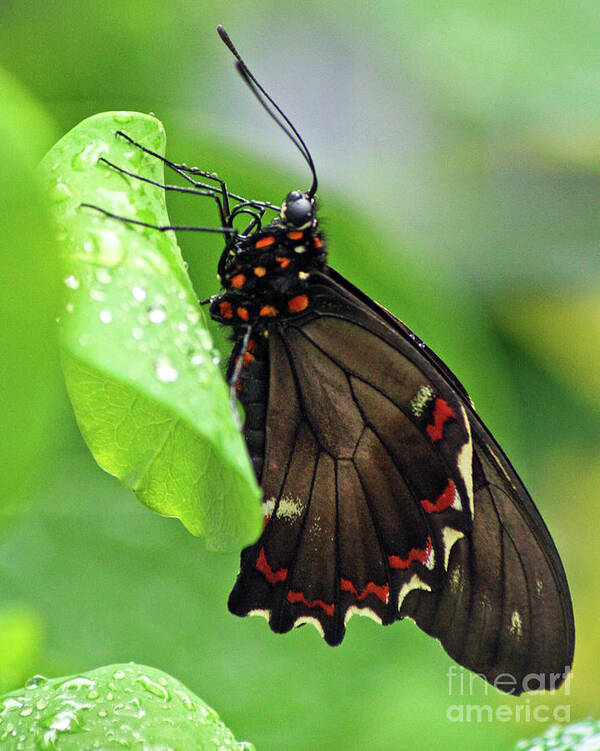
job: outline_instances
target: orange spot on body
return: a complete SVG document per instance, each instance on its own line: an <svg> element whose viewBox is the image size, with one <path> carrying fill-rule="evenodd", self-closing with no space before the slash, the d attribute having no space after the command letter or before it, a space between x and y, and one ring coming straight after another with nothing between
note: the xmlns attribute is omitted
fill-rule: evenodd
<svg viewBox="0 0 600 751"><path fill-rule="evenodd" d="M252 352L251 353L255 352L257 348L257 344L255 340L251 338L248 342L247 348L248 352Z"/></svg>
<svg viewBox="0 0 600 751"><path fill-rule="evenodd" d="M239 318L245 321L249 321L249 313L247 309L243 307L239 307L237 308L236 309L236 313Z"/></svg>
<svg viewBox="0 0 600 751"><path fill-rule="evenodd" d="M288 602L295 603L299 602L310 608L321 607L327 615L332 616L334 611L335 603L327 604L322 600L318 599L311 601L308 600L302 592L296 592L289 590L287 596Z"/></svg>
<svg viewBox="0 0 600 751"><path fill-rule="evenodd" d="M315 248L319 249L321 248L323 244L321 238L317 236L316 235L313 239L313 244Z"/></svg>
<svg viewBox="0 0 600 751"><path fill-rule="evenodd" d="M433 424L425 426L430 439L434 442L440 441L443 436L444 424L451 419L457 419L455 413L444 399L438 397L435 402L433 414Z"/></svg>
<svg viewBox="0 0 600 751"><path fill-rule="evenodd" d="M294 297L289 300L287 306L290 313L297 313L306 310L309 304L309 300L307 294L302 294Z"/></svg>
<svg viewBox="0 0 600 751"><path fill-rule="evenodd" d="M288 569L284 568L274 571L270 566L266 558L264 547L261 547L255 566L258 571L263 574L269 583L274 584L284 581L287 577Z"/></svg>
<svg viewBox="0 0 600 751"><path fill-rule="evenodd" d="M362 593L359 594L351 581L343 578L340 578L340 590L348 592L355 596L358 601L364 600L369 594L373 594L379 598L382 602L386 603L388 598L389 590L388 584L382 585L377 585L373 582L368 582Z"/></svg>
<svg viewBox="0 0 600 751"><path fill-rule="evenodd" d="M222 301L219 305L219 309L220 315L224 318L229 319L233 318L233 312L231 304L229 301Z"/></svg>
<svg viewBox="0 0 600 751"><path fill-rule="evenodd" d="M421 505L427 513L440 512L446 509L452 505L456 496L456 490L454 482L450 478L446 487L434 503L431 502L427 499L421 500Z"/></svg>
<svg viewBox="0 0 600 751"><path fill-rule="evenodd" d="M248 366L249 363L255 361L255 359L254 355L249 352L246 352L243 357L243 363L244 367Z"/></svg>
<svg viewBox="0 0 600 751"><path fill-rule="evenodd" d="M287 268L291 262L291 259L286 257L277 257L276 260L277 262L281 267L283 269Z"/></svg>
<svg viewBox="0 0 600 751"><path fill-rule="evenodd" d="M253 273L258 277L264 277L266 274L266 268L262 266L258 266L254 268Z"/></svg>
<svg viewBox="0 0 600 751"><path fill-rule="evenodd" d="M262 317L274 317L278 315L278 309L271 305L264 305L260 310L259 315Z"/></svg>
<svg viewBox="0 0 600 751"><path fill-rule="evenodd" d="M241 273L232 277L231 282L231 286L236 289L241 289L246 281L246 276Z"/></svg>
<svg viewBox="0 0 600 751"><path fill-rule="evenodd" d="M432 551L433 546L432 545L431 537L428 536L425 547L420 549L412 548L406 558L401 558L396 555L391 555L387 557L391 568L403 570L408 568L412 562L417 561L422 564L425 565Z"/></svg>
<svg viewBox="0 0 600 751"><path fill-rule="evenodd" d="M287 238L294 240L298 240L302 239L303 235L303 231L292 231L287 234Z"/></svg>
<svg viewBox="0 0 600 751"><path fill-rule="evenodd" d="M261 238L256 242L255 247L258 249L262 248L267 247L275 243L275 236L266 236Z"/></svg>

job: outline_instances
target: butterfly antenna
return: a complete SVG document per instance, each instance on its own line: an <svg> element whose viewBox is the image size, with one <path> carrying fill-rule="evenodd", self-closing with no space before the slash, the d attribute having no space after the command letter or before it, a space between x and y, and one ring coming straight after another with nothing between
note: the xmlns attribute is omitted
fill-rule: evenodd
<svg viewBox="0 0 600 751"><path fill-rule="evenodd" d="M223 41L236 59L236 68L263 108L285 133L298 149L307 163L312 173L312 184L308 194L311 198L316 194L318 183L315 166L311 155L304 141L293 124L278 105L260 84L251 72L235 47L225 29L219 24L217 31Z"/></svg>

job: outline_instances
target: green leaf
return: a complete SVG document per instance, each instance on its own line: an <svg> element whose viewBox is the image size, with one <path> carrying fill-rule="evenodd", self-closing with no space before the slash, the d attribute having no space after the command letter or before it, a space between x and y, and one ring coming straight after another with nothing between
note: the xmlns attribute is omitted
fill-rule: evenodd
<svg viewBox="0 0 600 751"><path fill-rule="evenodd" d="M261 528L259 493L241 434L234 423L229 404L228 390L217 365L215 353L173 233L165 233L112 219L80 204L90 203L121 216L158 225L169 224L163 190L119 173L100 160L100 156L132 172L162 183L163 164L115 134L120 129L155 152L164 153L165 137L163 126L155 117L134 113L105 113L89 118L70 131L44 158L43 166L63 240L64 295L60 310L60 335L64 375L80 429L98 463L133 489L140 501L160 514L178 517L193 535L205 535L208 549L235 550L256 540Z"/></svg>
<svg viewBox="0 0 600 751"><path fill-rule="evenodd" d="M589 718L582 721L565 726L553 725L541 736L530 740L519 741L515 747L515 751L590 751L600 748L600 720Z"/></svg>
<svg viewBox="0 0 600 751"><path fill-rule="evenodd" d="M56 313L58 278L56 245L52 242L53 228L43 189L35 173L35 165L39 144L51 136L52 130L47 117L26 91L0 69L0 142L3 148L0 163L0 232L2 255L2 272L0 276L0 394L0 422L3 438L0 444L0 504L3 513L14 513L14 500L25 492L33 473L43 473L53 447L48 437L52 422L56 417L61 390L54 321Z"/></svg>
<svg viewBox="0 0 600 751"><path fill-rule="evenodd" d="M48 680L40 676L33 677L23 689L5 695L0 701L0 740L5 751L23 751L34 748L61 751L85 751L98 747L104 751L117 751L126 748L133 751L218 751L225 748L240 751L253 751L253 745L245 742L238 743L213 710L176 679L157 669L131 663L105 666L82 674Z"/></svg>

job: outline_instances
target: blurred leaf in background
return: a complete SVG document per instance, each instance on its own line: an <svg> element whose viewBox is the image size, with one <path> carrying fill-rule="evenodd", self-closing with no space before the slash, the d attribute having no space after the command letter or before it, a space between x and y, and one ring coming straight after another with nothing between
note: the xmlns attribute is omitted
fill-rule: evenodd
<svg viewBox="0 0 600 751"><path fill-rule="evenodd" d="M342 647L330 650L307 628L277 638L260 619L235 619L226 613L226 599L237 570L237 555L212 557L176 523L147 513L113 480L98 472L66 411L51 436L58 454L47 484L40 481L31 493L37 511L15 523L0 544L0 592L4 601L17 598L40 614L47 638L36 671L58 675L129 659L155 665L178 677L217 708L238 737L251 737L258 749L392 749L429 746L450 749L504 748L520 738L541 735L541 722L515 719L514 707L569 707L572 721L598 709L596 669L600 638L596 624L600 598L595 520L600 512L600 422L592 384L600 364L581 338L581 327L592 337L600 278L600 170L599 7L593 0L551 5L527 0L365 3L311 0L298 6L263 0L242 3L139 0L100 7L90 0L17 3L9 0L0 6L0 63L26 84L65 132L82 119L102 110L154 111L166 125L169 156L217 172L240 194L276 202L308 180L302 161L241 84L213 29L223 23L258 77L300 129L318 166L322 223L330 238L331 264L409 324L455 371L530 488L560 550L573 593L578 638L570 690L513 701L485 692L478 681L462 695L450 695L446 673L451 663L439 647L408 622L385 629L355 618ZM179 238L199 298L217 292L216 263L222 246L217 238ZM451 723L446 712L455 703L511 707L509 721ZM169 202L170 219L178 223L217 224L213 205L180 197Z"/></svg>

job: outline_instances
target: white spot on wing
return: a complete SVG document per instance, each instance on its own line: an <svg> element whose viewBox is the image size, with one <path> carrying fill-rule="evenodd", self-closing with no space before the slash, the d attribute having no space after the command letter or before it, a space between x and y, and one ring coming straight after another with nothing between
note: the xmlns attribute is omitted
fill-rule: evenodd
<svg viewBox="0 0 600 751"><path fill-rule="evenodd" d="M284 519L292 522L302 514L303 508L303 502L298 498L294 499L290 496L285 496L280 499L276 512L276 517L280 519Z"/></svg>
<svg viewBox="0 0 600 751"><path fill-rule="evenodd" d="M297 618L294 622L294 627L297 627L306 623L309 623L315 627L322 637L324 637L324 633L323 628L319 620L315 618L308 616L304 616Z"/></svg>
<svg viewBox="0 0 600 751"><path fill-rule="evenodd" d="M523 635L523 628L521 616L518 611L512 611L511 619L510 632L514 635L517 640L521 640Z"/></svg>
<svg viewBox="0 0 600 751"><path fill-rule="evenodd" d="M275 497L271 497L262 503L262 513L265 518L270 518L272 515L275 507L276 501Z"/></svg>
<svg viewBox="0 0 600 751"><path fill-rule="evenodd" d="M269 610L255 609L248 612L249 617L250 616L260 616L264 617L268 622L270 619L271 612Z"/></svg>
<svg viewBox="0 0 600 751"><path fill-rule="evenodd" d="M400 610L401 605L407 594L411 591L415 589L421 589L431 591L431 587L418 578L417 574L413 574L410 580L404 584L400 590L398 598L398 610Z"/></svg>
<svg viewBox="0 0 600 751"><path fill-rule="evenodd" d="M461 567L460 566L456 566L449 575L449 582L450 588L454 593L458 593L464 591L464 580Z"/></svg>
<svg viewBox="0 0 600 751"><path fill-rule="evenodd" d="M427 384L419 387L417 392L410 402L411 410L416 417L421 417L427 404L434 396L434 390Z"/></svg>
<svg viewBox="0 0 600 751"><path fill-rule="evenodd" d="M347 623L353 615L357 615L371 618L371 619L381 625L382 622L381 619L374 611L367 607L350 606L347 610L344 619L344 625L348 624Z"/></svg>
<svg viewBox="0 0 600 751"><path fill-rule="evenodd" d="M466 488L469 506L472 519L474 516L473 482L472 455L472 445L470 425L464 406L460 406L465 428L468 434L467 440L460 450L457 459L457 466Z"/></svg>
<svg viewBox="0 0 600 751"><path fill-rule="evenodd" d="M448 570L448 565L450 553L453 546L457 541L464 536L464 533L446 525L442 530L442 534L444 549L444 568Z"/></svg>

